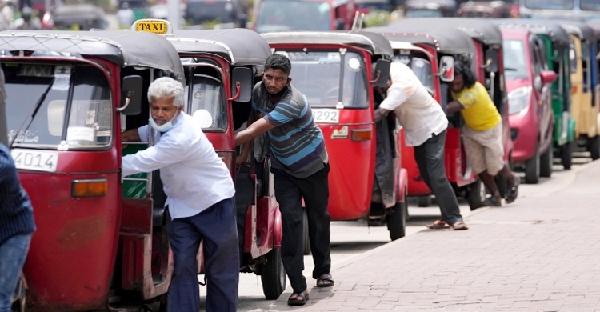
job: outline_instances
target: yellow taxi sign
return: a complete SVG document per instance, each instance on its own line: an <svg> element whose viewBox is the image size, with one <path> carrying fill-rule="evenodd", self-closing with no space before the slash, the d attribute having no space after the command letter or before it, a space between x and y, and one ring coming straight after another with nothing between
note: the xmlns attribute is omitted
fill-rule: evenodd
<svg viewBox="0 0 600 312"><path fill-rule="evenodd" d="M157 34L162 35L172 34L171 24L166 20L158 19L141 19L137 21L132 25L132 30L143 32L149 32Z"/></svg>

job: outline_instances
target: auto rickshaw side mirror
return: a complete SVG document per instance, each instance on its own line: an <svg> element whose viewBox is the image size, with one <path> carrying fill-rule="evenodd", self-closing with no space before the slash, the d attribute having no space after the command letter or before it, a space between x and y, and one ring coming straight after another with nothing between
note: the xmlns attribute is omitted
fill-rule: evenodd
<svg viewBox="0 0 600 312"><path fill-rule="evenodd" d="M454 61L455 61L453 56L442 56L440 59L438 69L439 67L439 75L442 82L452 82L454 79Z"/></svg>
<svg viewBox="0 0 600 312"><path fill-rule="evenodd" d="M384 59L378 59L376 63L375 62L375 67L373 71L375 74L372 81L373 85L377 87L386 87L390 76L390 64L391 64L390 60Z"/></svg>
<svg viewBox="0 0 600 312"><path fill-rule="evenodd" d="M541 80L543 84L547 84L552 83L556 80L557 76L557 75L554 71L550 70L542 70L540 74Z"/></svg>
<svg viewBox="0 0 600 312"><path fill-rule="evenodd" d="M228 100L236 102L250 102L251 100L253 85L253 74L251 69L247 67L234 67L231 73L231 91L232 97Z"/></svg>
<svg viewBox="0 0 600 312"><path fill-rule="evenodd" d="M121 103L120 107L118 111L125 115L137 115L141 113L142 97L142 84L143 80L140 75L130 75L122 78L121 93Z"/></svg>
<svg viewBox="0 0 600 312"><path fill-rule="evenodd" d="M499 69L498 51L495 49L488 49L486 52L486 71L489 72L497 72Z"/></svg>

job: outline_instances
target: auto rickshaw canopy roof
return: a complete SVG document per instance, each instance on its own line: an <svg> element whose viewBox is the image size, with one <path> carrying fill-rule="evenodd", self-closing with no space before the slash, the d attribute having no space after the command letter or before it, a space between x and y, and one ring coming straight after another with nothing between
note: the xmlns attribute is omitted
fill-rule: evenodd
<svg viewBox="0 0 600 312"><path fill-rule="evenodd" d="M397 29L403 29L411 27L420 27L420 29L427 29L429 30L454 28L464 32L470 37L487 45L500 46L502 45L502 37L500 29L495 25L487 21L487 19L473 18L404 18L388 25Z"/></svg>
<svg viewBox="0 0 600 312"><path fill-rule="evenodd" d="M232 65L243 65L260 66L264 65L266 60L272 53L268 43L261 35L251 30L238 28L239 29L211 30L180 30L174 31L174 37L166 37L179 53L185 52L192 53L205 53L214 54L224 58Z"/></svg>
<svg viewBox="0 0 600 312"><path fill-rule="evenodd" d="M59 57L61 52L84 56L93 56L101 58L122 66L135 66L156 68L174 73L177 78L184 82L183 68L178 54L174 47L163 37L158 35L127 30L103 31L52 31L12 30L0 32L0 51L15 50L51 51Z"/></svg>
<svg viewBox="0 0 600 312"><path fill-rule="evenodd" d="M574 35L581 39L586 40L590 42L596 42L597 40L594 29L589 25L588 25L583 22L567 20L556 20L556 22L562 26L566 30L568 34Z"/></svg>
<svg viewBox="0 0 600 312"><path fill-rule="evenodd" d="M570 43L570 39L566 31L559 23L549 20L532 19L522 18L512 18L508 19L495 19L490 21L501 27L512 28L521 28L526 29L535 34L548 35L552 41L559 45L568 47Z"/></svg>
<svg viewBox="0 0 600 312"><path fill-rule="evenodd" d="M446 29L436 28L431 29L425 25L413 25L406 27L385 26L381 27L368 28L368 30L381 34L391 42L395 41L404 42L426 44L431 46L439 52L447 54L466 54L475 55L475 47L471 38L463 32L457 29L449 28Z"/></svg>
<svg viewBox="0 0 600 312"><path fill-rule="evenodd" d="M261 34L269 44L306 44L329 45L335 44L352 46L364 49L368 51L372 54L381 55L386 55L393 58L393 50L388 40L380 34L367 31L321 31L317 32L313 31L287 31L285 32L277 32Z"/></svg>

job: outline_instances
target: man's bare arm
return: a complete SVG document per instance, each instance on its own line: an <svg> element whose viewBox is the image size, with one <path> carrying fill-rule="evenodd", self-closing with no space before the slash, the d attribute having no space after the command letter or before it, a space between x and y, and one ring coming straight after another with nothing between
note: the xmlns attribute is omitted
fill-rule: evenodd
<svg viewBox="0 0 600 312"><path fill-rule="evenodd" d="M138 130L136 129L131 129L133 130L129 130L122 132L121 137L122 135L122 141L125 142L141 142L141 138L139 136Z"/></svg>
<svg viewBox="0 0 600 312"><path fill-rule="evenodd" d="M464 107L459 102L455 101L447 104L446 113L447 115L451 115L463 109Z"/></svg>

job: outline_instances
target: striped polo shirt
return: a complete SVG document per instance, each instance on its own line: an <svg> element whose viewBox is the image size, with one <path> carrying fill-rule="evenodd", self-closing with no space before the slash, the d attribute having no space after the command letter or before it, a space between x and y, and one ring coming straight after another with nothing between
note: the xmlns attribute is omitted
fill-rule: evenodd
<svg viewBox="0 0 600 312"><path fill-rule="evenodd" d="M273 168L281 170L297 178L306 178L322 169L327 161L327 154L322 132L315 123L306 97L293 86L289 86L275 105L271 102L268 94L261 81L254 86L253 93L253 109L262 115L274 128L268 131L271 155L271 163Z"/></svg>

